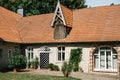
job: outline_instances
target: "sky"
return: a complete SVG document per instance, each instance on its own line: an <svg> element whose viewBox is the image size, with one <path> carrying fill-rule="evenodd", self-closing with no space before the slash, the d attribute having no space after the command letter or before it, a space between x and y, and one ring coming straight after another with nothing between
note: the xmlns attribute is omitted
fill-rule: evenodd
<svg viewBox="0 0 120 80"><path fill-rule="evenodd" d="M88 7L92 7L101 6L110 5L112 3L116 4L120 4L120 0L86 0L86 5L87 3Z"/></svg>

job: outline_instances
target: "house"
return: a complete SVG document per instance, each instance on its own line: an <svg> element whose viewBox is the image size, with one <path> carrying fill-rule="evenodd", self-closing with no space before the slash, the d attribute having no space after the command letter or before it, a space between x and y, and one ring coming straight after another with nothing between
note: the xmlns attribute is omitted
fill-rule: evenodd
<svg viewBox="0 0 120 80"><path fill-rule="evenodd" d="M10 11L2 7L0 7L0 68L5 67L7 67L9 63L9 55L11 55L12 51L17 48L21 48L28 61L30 61L36 57L40 58L39 59L40 64L40 68L47 68L49 63L57 64L60 68L61 67L63 63L63 61L68 61L70 56L70 53L71 49L82 48L82 60L79 64L86 73L96 72L97 73L111 73L118 74L120 69L120 16L120 5L107 6L90 8L71 10L65 7L58 2L56 8L55 13L53 13L38 15L26 17L23 17L20 15Z"/></svg>

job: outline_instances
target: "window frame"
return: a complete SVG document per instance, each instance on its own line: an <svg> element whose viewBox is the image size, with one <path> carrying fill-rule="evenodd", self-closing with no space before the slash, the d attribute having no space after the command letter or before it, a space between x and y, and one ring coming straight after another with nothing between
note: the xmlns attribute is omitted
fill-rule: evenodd
<svg viewBox="0 0 120 80"><path fill-rule="evenodd" d="M57 49L57 58L58 62L61 62L65 61L65 46L58 46ZM60 60L59 57L59 52L60 54ZM64 53L64 57L63 59L63 55ZM60 47L60 51L59 49ZM63 50L63 48L64 48L64 49Z"/></svg>
<svg viewBox="0 0 120 80"><path fill-rule="evenodd" d="M103 48L101 47L97 49L97 54L95 51L93 54L93 62L94 66L93 70L96 71L111 71L109 72L113 71L111 72L117 72L117 68L115 69L114 70L113 63L113 56L117 56L118 55L116 51L116 53L113 52L113 49L115 48L109 47L105 49L101 49ZM104 64L105 68L106 69L101 69L100 66L101 61L100 63L101 56L99 55L101 55L100 52L104 52L105 62L105 66ZM107 52L110 52L110 61L111 67L112 68L108 69L106 64L108 63L107 60ZM95 68L95 63L96 65L95 60L95 56L98 56L98 62L99 60L98 65L99 63L98 68ZM118 61L118 56L117 59ZM109 49L108 50L108 48L109 48Z"/></svg>
<svg viewBox="0 0 120 80"><path fill-rule="evenodd" d="M32 61L34 57L34 50L32 46L28 46L27 49L27 60Z"/></svg>

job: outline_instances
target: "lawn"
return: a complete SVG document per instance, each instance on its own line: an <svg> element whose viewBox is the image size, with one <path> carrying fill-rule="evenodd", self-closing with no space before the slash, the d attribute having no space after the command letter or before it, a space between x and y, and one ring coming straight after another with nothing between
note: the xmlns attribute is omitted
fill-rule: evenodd
<svg viewBox="0 0 120 80"><path fill-rule="evenodd" d="M79 80L81 79L77 79L69 77L65 78L66 77L52 76L38 75L24 74L20 74L6 73L0 73L0 80Z"/></svg>

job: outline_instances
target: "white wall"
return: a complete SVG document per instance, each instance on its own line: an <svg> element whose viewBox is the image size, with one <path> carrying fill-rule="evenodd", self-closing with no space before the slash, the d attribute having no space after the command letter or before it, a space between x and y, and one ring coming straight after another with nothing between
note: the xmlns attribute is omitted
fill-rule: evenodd
<svg viewBox="0 0 120 80"><path fill-rule="evenodd" d="M82 48L82 54L83 52L82 56L82 59L80 65L85 73L88 73L89 63L89 57L91 48Z"/></svg>
<svg viewBox="0 0 120 80"><path fill-rule="evenodd" d="M49 59L49 63L52 63L58 65L61 70L61 67L63 63L63 61L58 61L57 48L57 46L51 46L53 45L47 47L51 48L50 49ZM81 67L83 68L84 72L88 72L88 68L89 64L88 66L89 62L89 55L91 48L83 48L82 51L83 51L82 60L80 64ZM68 44L65 48L65 61L67 61L68 63L69 60L71 49L74 49L79 47L73 47L75 46L70 47ZM42 46L32 46L33 48L34 54L34 58L37 57L38 57L40 61L40 53L39 48ZM45 44L45 46L46 46L46 45Z"/></svg>

